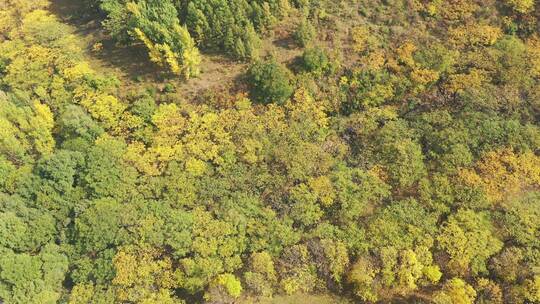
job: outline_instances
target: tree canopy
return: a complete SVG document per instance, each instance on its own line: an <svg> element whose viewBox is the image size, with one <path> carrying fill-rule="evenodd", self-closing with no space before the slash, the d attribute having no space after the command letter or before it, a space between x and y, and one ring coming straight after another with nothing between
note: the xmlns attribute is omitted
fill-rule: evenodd
<svg viewBox="0 0 540 304"><path fill-rule="evenodd" d="M58 0L0 0L0 304L95 304L268 303L331 298L337 303L540 303L540 7L533 0L492 0L412 1L390 0L331 1L321 0L77 0L69 14Z"/></svg>

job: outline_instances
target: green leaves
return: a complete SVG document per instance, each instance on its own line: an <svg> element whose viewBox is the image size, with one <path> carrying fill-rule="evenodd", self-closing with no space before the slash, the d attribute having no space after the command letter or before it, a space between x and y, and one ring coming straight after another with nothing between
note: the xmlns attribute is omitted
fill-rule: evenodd
<svg viewBox="0 0 540 304"><path fill-rule="evenodd" d="M58 246L50 244L43 248L37 255L32 255L25 253L17 253L7 250L3 250L2 257L0 257L0 297L4 300L10 303L42 303L51 304L55 303L60 299L62 286L68 267L68 260L66 256L61 253Z"/></svg>
<svg viewBox="0 0 540 304"><path fill-rule="evenodd" d="M117 0L104 0L100 7L107 12L108 18L103 24L116 39L126 43L129 39L141 42L146 46L151 61L166 68L174 74L183 76L186 80L198 75L201 60L199 52L187 28L181 25L176 6L170 1L142 0L124 3Z"/></svg>
<svg viewBox="0 0 540 304"><path fill-rule="evenodd" d="M232 1L218 0L196 0L187 2L186 26L193 34L195 39L200 46L210 50L219 50L235 58L243 60L257 58L258 52L261 45L260 33L269 30L271 25L275 22L277 16L283 8L280 2L274 1L249 1L236 0Z"/></svg>
<svg viewBox="0 0 540 304"><path fill-rule="evenodd" d="M449 217L437 239L439 243L439 247L449 256L450 260L447 266L449 271L455 274L464 275L470 270L473 275L487 273L486 263L487 259L502 249L503 243L495 236L493 226L489 216L486 212L479 213L469 210L460 209L454 214Z"/></svg>
<svg viewBox="0 0 540 304"><path fill-rule="evenodd" d="M122 216L126 214L123 206L116 201L111 199L101 199L95 201L76 219L75 228L78 243L81 251L89 253L103 250L112 246L119 246L126 240L126 231L124 227L125 223Z"/></svg>
<svg viewBox="0 0 540 304"><path fill-rule="evenodd" d="M282 294L333 293L353 296L364 302L503 303L535 302L539 300L540 213L539 108L540 42L534 35L537 21L531 2L504 0L480 6L478 1L360 1L351 6L344 2L291 0L85 0L86 7L93 8L99 3L106 16L103 26L119 43L145 46L151 60L173 74L188 78L197 76L202 59L197 48L221 52L253 64L211 62L210 70L225 73L245 67L248 75L218 88L204 78L184 86L170 79L122 74L103 63L118 64L109 58L109 45L94 59L100 44L88 51L80 33L47 12L44 1L0 0L0 289L0 302L19 304L108 304L117 303L178 304L186 302L240 303L273 296L284 302ZM309 48L304 51L286 46L290 38ZM84 24L88 39L103 37ZM257 61L259 53L276 53L271 59ZM104 77L98 69L117 74ZM319 33L320 42L311 44Z"/></svg>
<svg viewBox="0 0 540 304"><path fill-rule="evenodd" d="M248 71L248 76L251 86L251 93L253 98L257 101L266 104L272 103L283 104L288 97L293 93L293 88L291 82L290 72L283 66L278 63L275 59L271 59L268 61L260 61L253 64Z"/></svg>

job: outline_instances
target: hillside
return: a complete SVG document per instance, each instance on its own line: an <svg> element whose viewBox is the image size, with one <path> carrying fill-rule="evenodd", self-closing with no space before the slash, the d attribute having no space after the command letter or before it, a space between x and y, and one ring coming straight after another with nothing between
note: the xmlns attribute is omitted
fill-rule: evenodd
<svg viewBox="0 0 540 304"><path fill-rule="evenodd" d="M402 303L469 304L540 303L540 3L531 0L6 0L0 2L0 303L11 304L212 304Z"/></svg>

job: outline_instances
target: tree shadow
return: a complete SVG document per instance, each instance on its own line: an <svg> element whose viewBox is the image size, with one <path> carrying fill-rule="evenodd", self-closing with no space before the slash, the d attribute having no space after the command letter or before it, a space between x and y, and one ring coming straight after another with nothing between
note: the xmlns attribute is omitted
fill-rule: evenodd
<svg viewBox="0 0 540 304"><path fill-rule="evenodd" d="M150 86L159 87L167 83L172 83L180 90L179 97L191 99L195 98L204 92L214 90L235 93L246 89L244 75L247 67L246 63L233 60L219 51L201 51L203 58L201 66L202 74L186 81L179 77L168 72L163 68L150 61L146 47L141 42L128 45L121 45L111 38L101 24L105 17L96 7L86 7L83 0L52 0L49 10L63 22L72 26L76 35L80 36L85 45L85 52L90 63L94 69L105 74L113 74L120 78L125 88ZM278 39L266 41L269 45L267 50L261 49L261 53L265 53L270 49L275 50L279 55L280 62L287 64L297 56L300 50L294 45L294 41L285 30Z"/></svg>
<svg viewBox="0 0 540 304"><path fill-rule="evenodd" d="M298 44L297 43L291 35L289 35L287 36L278 38L273 41L273 44L278 47L281 48L288 50L291 50L299 48Z"/></svg>
<svg viewBox="0 0 540 304"><path fill-rule="evenodd" d="M75 27L79 30L91 30L98 26L101 21L104 17L95 6L93 7L84 3L86 1L70 0L50 0L49 11L62 21Z"/></svg>
<svg viewBox="0 0 540 304"><path fill-rule="evenodd" d="M119 44L106 33L100 24L106 17L95 7L88 7L84 5L84 1L76 0L52 0L49 8L50 12L65 23L69 24L75 29L74 34L81 36L86 43L85 50L89 58L99 61L99 66L119 72L119 76L123 78L127 81L138 81L142 78L151 81L160 82L172 77L158 66L149 60L148 54L144 45L140 44L132 44L125 46Z"/></svg>

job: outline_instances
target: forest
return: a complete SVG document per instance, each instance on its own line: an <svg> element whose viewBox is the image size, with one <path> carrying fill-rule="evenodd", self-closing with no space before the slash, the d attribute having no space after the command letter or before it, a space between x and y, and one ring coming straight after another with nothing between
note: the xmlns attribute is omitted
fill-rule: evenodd
<svg viewBox="0 0 540 304"><path fill-rule="evenodd" d="M540 1L525 0L0 0L0 303L7 304L321 304L342 303L487 304L540 303Z"/></svg>

